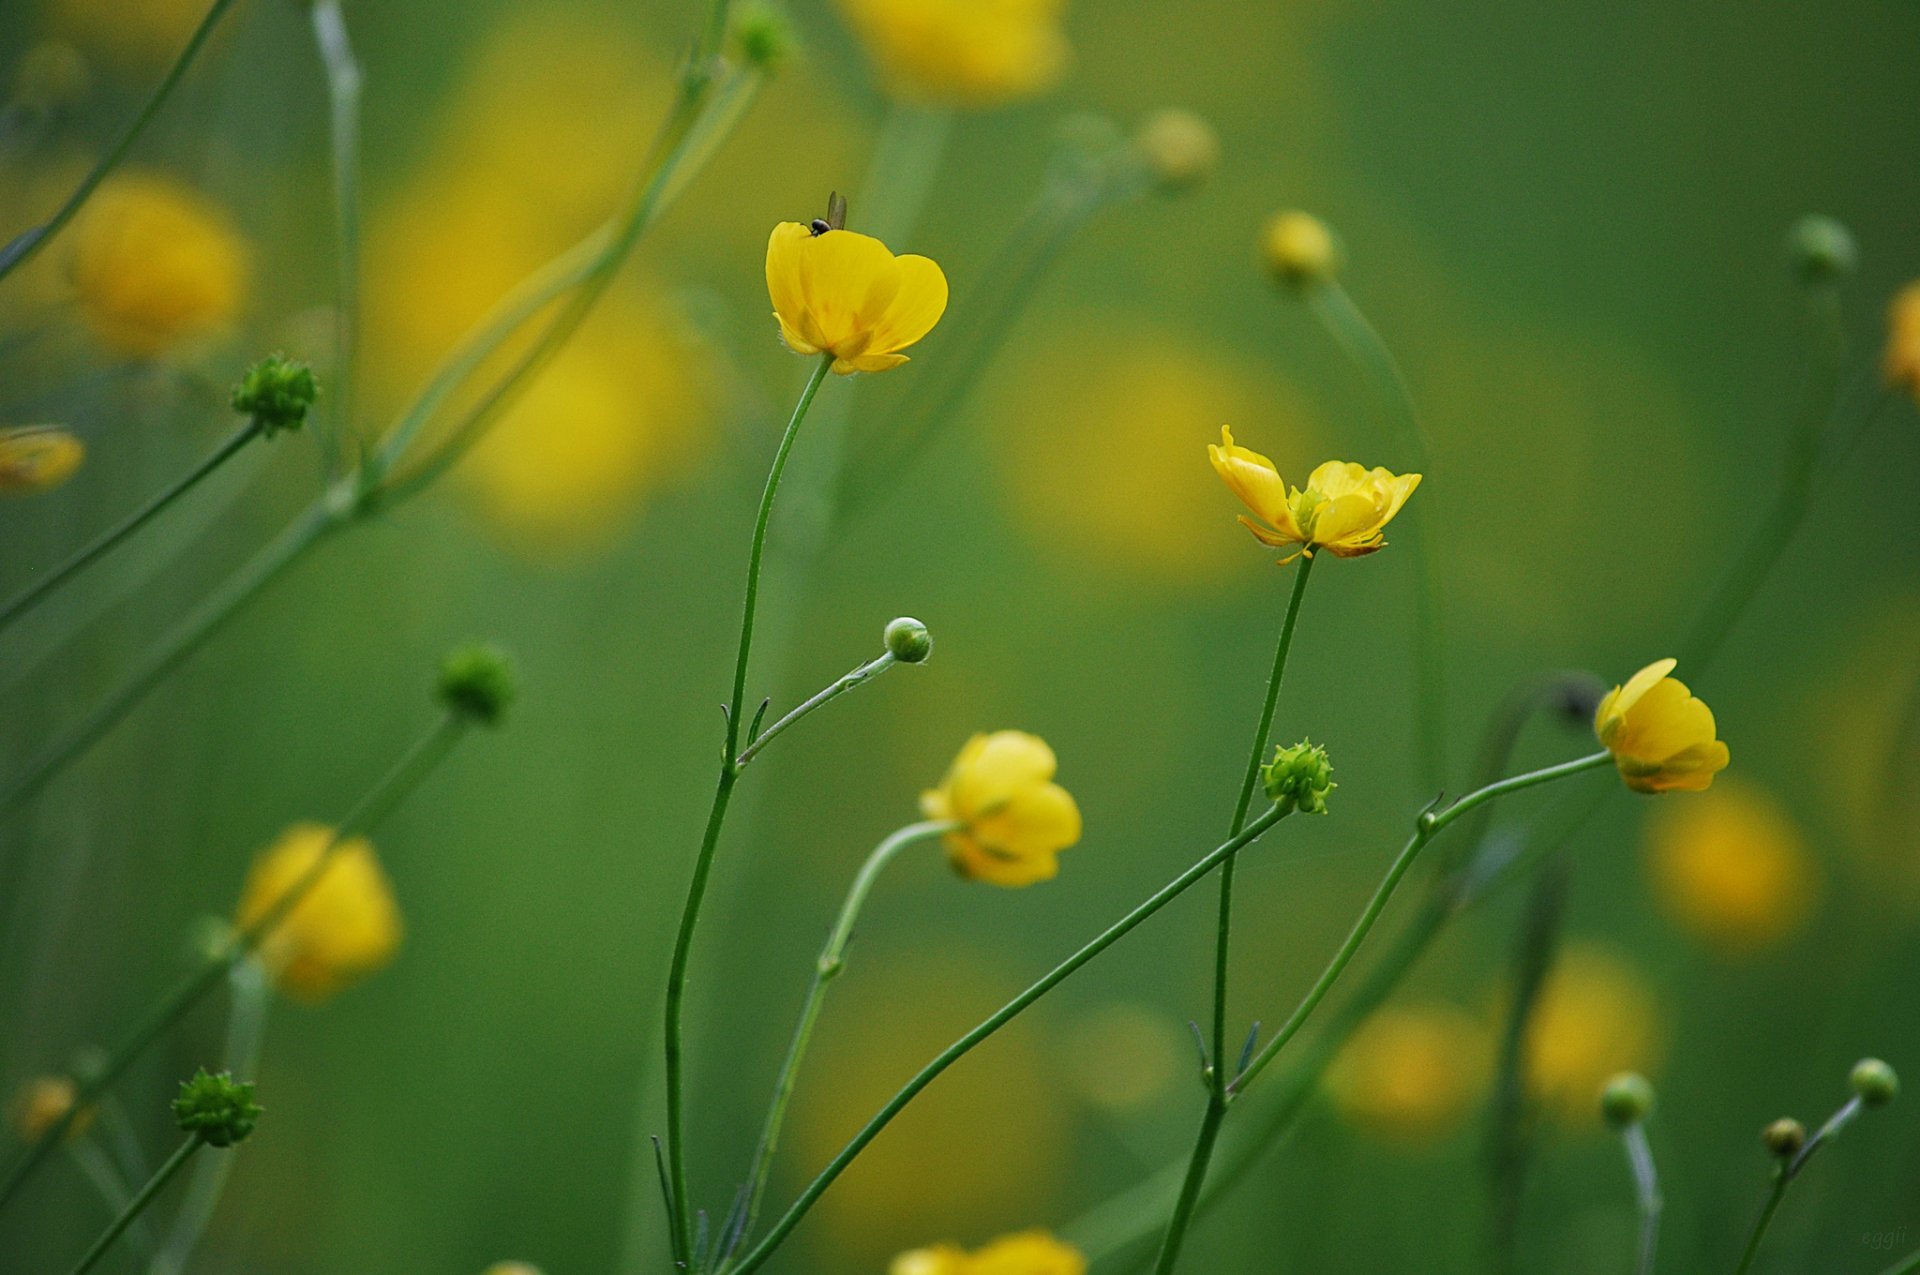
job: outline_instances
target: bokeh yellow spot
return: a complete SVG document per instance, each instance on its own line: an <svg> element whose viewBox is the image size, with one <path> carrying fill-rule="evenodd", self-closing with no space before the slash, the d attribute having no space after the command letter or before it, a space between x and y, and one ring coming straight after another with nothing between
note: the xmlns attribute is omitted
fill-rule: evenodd
<svg viewBox="0 0 1920 1275"><path fill-rule="evenodd" d="M1192 1062L1192 1045L1183 1029L1142 1003L1118 1002L1094 1009L1066 1026L1057 1054L1068 1086L1088 1105L1118 1117L1139 1112L1166 1098L1183 1075L1182 1067Z"/></svg>
<svg viewBox="0 0 1920 1275"><path fill-rule="evenodd" d="M299 901L270 928L257 951L280 991L310 1004L323 1001L391 961L402 939L402 921L389 883L369 841L353 837L333 848L330 860ZM292 826L257 858L246 881L235 915L236 928L246 929L276 913L288 892L308 881L335 838L333 830L313 823Z"/></svg>
<svg viewBox="0 0 1920 1275"><path fill-rule="evenodd" d="M1592 943L1569 943L1560 951L1540 992L1526 1043L1527 1073L1531 1093L1547 1110L1569 1123L1598 1125L1596 1096L1609 1076L1626 1070L1651 1074L1661 1052L1657 1004L1641 971L1610 947Z"/></svg>
<svg viewBox="0 0 1920 1275"><path fill-rule="evenodd" d="M1443 1004L1411 1004L1380 1009L1357 1031L1328 1072L1326 1085L1336 1110L1348 1121L1380 1136L1409 1143L1428 1142L1452 1132L1483 1097L1490 1079L1492 1047L1485 1024L1462 1010Z"/></svg>
<svg viewBox="0 0 1920 1275"><path fill-rule="evenodd" d="M890 92L904 99L973 107L989 107L1038 95L1056 84L1070 61L1070 49L1059 24L1065 0L838 0L841 11L874 60Z"/></svg>
<svg viewBox="0 0 1920 1275"><path fill-rule="evenodd" d="M1084 1275L1089 1265L1081 1252L1038 1229L1002 1236L970 1253L948 1243L900 1254L889 1267L887 1275Z"/></svg>
<svg viewBox="0 0 1920 1275"><path fill-rule="evenodd" d="M1782 804L1764 792L1738 784L1724 784L1694 801L1661 807L1648 831L1646 863L1655 894L1665 911L1686 929L1720 951L1736 956L1773 946L1797 932L1805 924L1817 898L1818 880L1801 835Z"/></svg>
<svg viewBox="0 0 1920 1275"><path fill-rule="evenodd" d="M156 358L180 344L211 333L233 319L245 299L248 283L247 250L224 210L173 177L153 172L128 172L108 180L81 210L67 234L68 274L81 315L99 342L114 354L136 358Z"/></svg>
<svg viewBox="0 0 1920 1275"><path fill-rule="evenodd" d="M86 446L68 431L50 425L0 429L0 495L30 494L48 491L63 485L79 470L85 458Z"/></svg>
<svg viewBox="0 0 1920 1275"><path fill-rule="evenodd" d="M74 42L89 53L134 69L170 62L178 56L207 12L211 0L53 0L49 0L44 20L51 33Z"/></svg>

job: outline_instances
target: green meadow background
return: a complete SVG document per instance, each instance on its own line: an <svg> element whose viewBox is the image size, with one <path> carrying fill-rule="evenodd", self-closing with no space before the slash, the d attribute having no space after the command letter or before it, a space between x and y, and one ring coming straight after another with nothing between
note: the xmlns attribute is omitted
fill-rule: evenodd
<svg viewBox="0 0 1920 1275"><path fill-rule="evenodd" d="M873 654L889 617L925 619L937 652L823 713L755 767L725 843L692 982L694 1182L718 1212L741 1174L812 960L853 871L976 729L1026 728L1051 742L1087 827L1052 884L1011 892L959 882L928 848L900 860L878 888L808 1064L774 1188L781 1202L928 1056L1218 841L1289 580L1243 532L1202 451L1224 423L1296 479L1327 456L1405 467L1378 406L1310 315L1262 277L1254 240L1268 212L1304 206L1339 229L1348 287L1402 359L1437 453L1414 507L1444 543L1454 790L1488 711L1526 673L1583 667L1614 681L1671 652L1771 496L1807 341L1785 231L1808 211L1842 219L1862 250L1843 297L1855 368L1871 367L1890 293L1920 272L1920 7L1891 0L1805 5L1392 4L1382 0L1082 0L1067 15L1073 71L1043 100L959 119L920 223L893 247L934 256L954 283L953 326L1041 177L1064 118L1190 106L1220 132L1221 168L1201 191L1113 208L1069 247L937 443L800 578L780 575L754 685L787 705ZM291 821L336 819L432 720L431 668L447 646L479 635L518 653L525 696L505 729L467 742L377 836L409 930L395 964L321 1009L276 1005L257 1082L266 1108L195 1270L452 1274L519 1257L555 1275L612 1270L637 1188L649 1271L665 1268L650 1167L632 1156L657 1125L658 992L710 785L753 502L802 365L779 347L761 280L766 231L860 185L885 102L830 4L800 1L804 51L636 255L619 309L585 335L633 379L589 404L649 439L638 479L580 527L513 525L470 474L329 543L271 589L0 834L0 1084L7 1089L117 1031L181 969L194 917L229 911L250 857ZM1919 430L1905 401L1821 477L1806 527L1698 690L1716 710L1737 779L1784 804L1819 884L1806 924L1766 951L1729 955L1673 923L1644 872L1647 800L1612 794L1574 843L1567 941L1612 952L1647 990L1668 1270L1730 1271L1766 1179L1756 1131L1779 1114L1823 1120L1868 1052L1920 1078L1920 812L1900 723L1920 680ZM365 69L369 349L361 409L380 422L485 298L612 209L699 13L690 2L348 2ZM268 348L324 359L332 267L324 91L299 5L246 1L135 154L219 199L251 243L252 289L234 332L159 366L119 364L94 347L69 306L0 293L0 425L64 421L88 442L89 466L61 491L0 503L0 594L191 464L232 428L222 387ZM1184 1024L1206 1013L1212 901L1198 889L942 1080L829 1195L769 1270L854 1275L914 1245L1066 1222L1187 1147L1201 1105ZM1327 745L1340 773L1331 817L1292 821L1242 862L1235 1018L1279 1021L1340 938L1425 798L1412 770L1411 556L1389 552L1315 573L1277 728ZM1409 1141L1355 1128L1321 1103L1196 1232L1185 1268L1233 1273L1488 1270L1484 1103L1436 1137ZM127 554L0 642L0 760L10 772L311 496L318 470L309 438L254 447ZM1793 1189L1760 1269L1868 1274L1920 1242L1920 1122L1908 1101L1855 1126ZM1617 1145L1591 1121L1545 1118L1520 1206L1519 1269L1581 1275L1629 1268L1632 1190ZM86 48L94 83L52 152L10 158L4 234L29 223L28 185L107 140L164 64ZM1450 930L1408 991L1494 1022L1523 892ZM0 1272L64 1270L106 1215L61 1162L0 1223ZM220 1051L217 1004L171 1035L118 1090L157 1157L173 1082ZM828 385L864 455L946 349L938 329L896 374ZM505 484L566 452L534 414L484 464ZM59 24L32 4L0 3L0 74ZM1592 747L1582 731L1537 726L1521 759L1542 764Z"/></svg>

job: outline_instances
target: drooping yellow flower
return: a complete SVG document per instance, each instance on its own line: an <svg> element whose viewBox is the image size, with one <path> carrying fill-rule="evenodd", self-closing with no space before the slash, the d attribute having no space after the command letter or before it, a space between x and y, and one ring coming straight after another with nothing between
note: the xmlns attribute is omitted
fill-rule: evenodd
<svg viewBox="0 0 1920 1275"><path fill-rule="evenodd" d="M1412 1143L1432 1140L1453 1130L1484 1093L1489 1079L1492 1051L1485 1026L1479 1020L1449 1005L1392 1006L1376 1012L1354 1035L1328 1073L1327 1088L1337 1110L1351 1122L1383 1136Z"/></svg>
<svg viewBox="0 0 1920 1275"><path fill-rule="evenodd" d="M1082 825L1080 813L1071 795L1053 781L1057 758L1045 741L1024 732L1005 730L971 737L938 788L924 793L920 805L927 819L956 821L959 825L944 838L951 864L964 876L1009 888L1051 879L1057 872L1057 853L1079 841Z"/></svg>
<svg viewBox="0 0 1920 1275"><path fill-rule="evenodd" d="M1648 833L1647 864L1657 898L1676 921L1720 950L1736 956L1773 946L1797 931L1810 916L1818 884L1802 839L1784 808L1765 793L1736 784L1722 786L1697 801L1665 808Z"/></svg>
<svg viewBox="0 0 1920 1275"><path fill-rule="evenodd" d="M43 1074L28 1080L16 1094L10 1112L14 1128L23 1141L34 1142L43 1136L73 1108L78 1096L77 1086L69 1077ZM92 1117L92 1110L84 1109L68 1124L66 1136L74 1137L84 1132Z"/></svg>
<svg viewBox="0 0 1920 1275"><path fill-rule="evenodd" d="M1384 530L1422 480L1419 474L1396 475L1383 468L1367 469L1349 462L1329 461L1314 469L1304 489L1289 489L1270 459L1236 444L1228 427L1222 426L1222 443L1207 448L1212 466L1227 486L1259 519L1240 515L1239 520L1261 543L1278 548L1296 545L1301 548L1280 561L1282 565L1322 547L1339 557L1360 557L1385 547Z"/></svg>
<svg viewBox="0 0 1920 1275"><path fill-rule="evenodd" d="M79 310L97 339L113 353L134 358L154 358L184 341L207 334L233 318L245 295L248 274L243 242L224 213L199 194L171 178L155 174L128 174L111 180L98 191L76 218L69 237L69 272Z"/></svg>
<svg viewBox="0 0 1920 1275"><path fill-rule="evenodd" d="M34 426L0 430L0 495L44 492L62 485L78 471L85 457L85 445L71 433L52 426Z"/></svg>
<svg viewBox="0 0 1920 1275"><path fill-rule="evenodd" d="M1631 790L1646 793L1705 790L1731 759L1727 745L1716 738L1713 712L1681 683L1669 676L1678 663L1670 658L1648 665L1602 699L1595 714L1595 729L1599 742L1612 753L1621 777Z"/></svg>
<svg viewBox="0 0 1920 1275"><path fill-rule="evenodd" d="M1920 280L1907 285L1895 297L1889 307L1888 322L1888 339L1883 358L1883 369L1888 384L1905 389L1920 400Z"/></svg>
<svg viewBox="0 0 1920 1275"><path fill-rule="evenodd" d="M1643 975L1612 949L1590 943L1572 943L1559 953L1539 995L1525 1045L1528 1083L1532 1094L1557 1116L1572 1123L1597 1124L1598 1110L1594 1097L1608 1078L1621 1071L1652 1072L1660 1052L1656 1003Z"/></svg>
<svg viewBox="0 0 1920 1275"><path fill-rule="evenodd" d="M970 1253L948 1243L900 1254L889 1266L889 1275L1085 1275L1089 1263L1078 1250L1037 1229L1003 1236Z"/></svg>
<svg viewBox="0 0 1920 1275"><path fill-rule="evenodd" d="M391 887L369 841L355 837L332 847L329 863L297 904L270 930L259 947L259 957L283 992L309 1003L322 1001L390 962L401 941L403 928ZM236 912L235 925L244 930L267 916L285 894L308 876L333 842L333 830L316 824L296 824L258 857L249 875Z"/></svg>
<svg viewBox="0 0 1920 1275"><path fill-rule="evenodd" d="M1065 0L840 0L841 11L878 65L891 93L900 98L981 109L1038 95L1056 84L1067 67L1071 53L1059 24Z"/></svg>
<svg viewBox="0 0 1920 1275"><path fill-rule="evenodd" d="M909 361L901 351L921 340L938 322L947 306L948 284L939 266L928 258L909 254L895 256L879 239L816 222L810 225L783 221L771 232L766 261L766 281L785 344L797 354L833 354L836 374L885 371Z"/></svg>

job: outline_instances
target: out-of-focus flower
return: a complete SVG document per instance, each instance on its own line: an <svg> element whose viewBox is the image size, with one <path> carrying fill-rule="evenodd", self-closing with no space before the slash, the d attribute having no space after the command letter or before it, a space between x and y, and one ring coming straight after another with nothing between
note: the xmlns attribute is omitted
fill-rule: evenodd
<svg viewBox="0 0 1920 1275"><path fill-rule="evenodd" d="M1192 1057L1192 1047L1183 1030L1144 1004L1121 1002L1100 1007L1068 1024L1056 1054L1076 1094L1094 1107L1123 1117L1140 1111L1165 1097L1186 1073L1182 1070Z"/></svg>
<svg viewBox="0 0 1920 1275"><path fill-rule="evenodd" d="M1659 1051L1656 1005L1641 973L1609 948L1588 944L1570 944L1560 952L1539 994L1525 1046L1528 1085L1537 1099L1562 1118L1575 1123L1597 1123L1596 1095L1609 1077L1621 1071L1651 1072Z"/></svg>
<svg viewBox="0 0 1920 1275"><path fill-rule="evenodd" d="M840 0L840 9L880 69L890 92L901 98L977 108L989 107L1038 95L1056 84L1068 65L1070 50L1059 24L1065 0Z"/></svg>
<svg viewBox="0 0 1920 1275"><path fill-rule="evenodd" d="M970 1253L948 1243L901 1254L891 1264L888 1275L1083 1275L1088 1266L1085 1256L1042 1229L1005 1235Z"/></svg>
<svg viewBox="0 0 1920 1275"><path fill-rule="evenodd" d="M1171 192L1186 191L1198 186L1211 176L1219 164L1220 148L1218 133L1205 118L1190 110L1171 108L1158 111L1144 121L1135 138L1135 144L1159 188Z"/></svg>
<svg viewBox="0 0 1920 1275"><path fill-rule="evenodd" d="M541 1269L529 1263L518 1261L504 1261L495 1263L487 1268L482 1275L543 1275Z"/></svg>
<svg viewBox="0 0 1920 1275"><path fill-rule="evenodd" d="M34 1142L41 1138L73 1108L78 1096L76 1083L66 1076L42 1075L26 1081L15 1095L10 1111L13 1127L23 1141ZM91 1108L84 1110L68 1124L66 1136L75 1137L84 1131L92 1116Z"/></svg>
<svg viewBox="0 0 1920 1275"><path fill-rule="evenodd" d="M139 0L138 4L119 0L50 0L45 15L50 29L102 58L136 67L171 61L178 55L208 10L207 0Z"/></svg>
<svg viewBox="0 0 1920 1275"><path fill-rule="evenodd" d="M245 245L224 212L193 190L168 176L130 173L110 179L81 210L68 234L69 272L79 310L98 341L119 356L156 358L180 343L206 334L232 320L244 300L248 273Z"/></svg>
<svg viewBox="0 0 1920 1275"><path fill-rule="evenodd" d="M1052 781L1058 764L1051 748L1040 738L1020 731L1007 730L975 735L965 745L939 787L923 794L920 807L928 819L957 821L960 826L947 834L945 840L951 864L965 877L1015 888L1053 878L1058 870L1056 853L1077 843L1082 829L1080 812L1070 793Z"/></svg>
<svg viewBox="0 0 1920 1275"><path fill-rule="evenodd" d="M1888 337L1883 359L1883 369L1888 384L1903 389L1920 400L1920 280L1905 286L1890 303L1888 318Z"/></svg>
<svg viewBox="0 0 1920 1275"><path fill-rule="evenodd" d="M810 224L780 222L770 237L765 266L766 280L784 341L795 353L834 355L833 371L840 374L884 371L909 361L901 351L920 341L939 322L948 302L948 284L939 266L928 258L910 254L896 255L877 239L817 222Z"/></svg>
<svg viewBox="0 0 1920 1275"><path fill-rule="evenodd" d="M60 40L48 40L35 45L22 55L13 75L12 85L13 105L25 107L35 111L50 111L72 106L84 98L90 87L91 75L85 59L72 45Z"/></svg>
<svg viewBox="0 0 1920 1275"><path fill-rule="evenodd" d="M1364 556L1385 547L1384 528L1393 519L1422 480L1419 474L1396 475L1383 468L1367 469L1349 462L1327 461L1312 471L1305 488L1289 489L1270 459L1236 444L1228 427L1222 426L1220 445L1208 445L1209 460L1224 483L1260 520L1241 515L1238 520L1262 543L1278 549L1296 545L1300 548L1280 561L1282 565L1322 547L1342 558Z"/></svg>
<svg viewBox="0 0 1920 1275"><path fill-rule="evenodd" d="M1354 1035L1327 1074L1327 1088L1337 1110L1350 1122L1388 1138L1422 1143L1444 1135L1456 1128L1485 1092L1490 1075L1492 1050L1484 1024L1450 1005L1389 1006L1375 1013Z"/></svg>
<svg viewBox="0 0 1920 1275"><path fill-rule="evenodd" d="M1649 831L1646 862L1658 900L1676 921L1715 947L1734 955L1773 946L1802 928L1817 894L1817 878L1799 833L1784 808L1766 794L1737 785L1724 785L1696 801L1662 809Z"/></svg>
<svg viewBox="0 0 1920 1275"><path fill-rule="evenodd" d="M0 430L0 495L44 492L60 486L70 479L83 464L86 448L71 432L52 426L33 426Z"/></svg>
<svg viewBox="0 0 1920 1275"><path fill-rule="evenodd" d="M325 855L330 860L300 901L265 934L258 955L283 993L316 1004L390 962L402 940L403 926L391 887L369 841L356 837L334 846L334 830L313 824L296 824L255 860L236 910L235 925L243 931L271 915L288 891L306 880Z"/></svg>
<svg viewBox="0 0 1920 1275"><path fill-rule="evenodd" d="M1634 791L1651 794L1673 791L1702 791L1710 786L1715 775L1730 763L1728 745L1717 739L1714 717L1707 705L1694 697L1686 686L1670 676L1678 661L1668 658L1646 666L1603 698L1595 715L1595 731L1600 743L1611 753L1624 783Z"/></svg>
<svg viewBox="0 0 1920 1275"><path fill-rule="evenodd" d="M1303 211L1290 210L1277 213L1268 220L1261 233L1260 245L1263 262L1277 281L1291 288L1305 288L1332 280L1339 267L1339 248L1333 233L1323 221Z"/></svg>

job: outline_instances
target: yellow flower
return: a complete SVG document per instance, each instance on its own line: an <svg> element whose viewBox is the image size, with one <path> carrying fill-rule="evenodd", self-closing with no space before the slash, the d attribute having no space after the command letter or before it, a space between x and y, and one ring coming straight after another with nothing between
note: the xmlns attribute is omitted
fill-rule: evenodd
<svg viewBox="0 0 1920 1275"><path fill-rule="evenodd" d="M1299 544L1299 550L1280 561L1282 565L1322 547L1339 557L1360 557L1385 547L1384 530L1422 480L1419 474L1395 475L1383 468L1366 469L1350 462L1330 461L1313 470L1304 489L1289 489L1268 457L1235 444L1229 428L1222 426L1222 442L1207 449L1215 472L1260 521L1241 515L1238 520L1263 544L1278 548Z"/></svg>
<svg viewBox="0 0 1920 1275"><path fill-rule="evenodd" d="M1888 324L1889 332L1883 362L1884 374L1889 385L1902 387L1920 400L1920 280L1909 284L1896 295L1889 308Z"/></svg>
<svg viewBox="0 0 1920 1275"><path fill-rule="evenodd" d="M1729 748L1716 738L1713 712L1681 683L1669 676L1678 663L1670 658L1650 664L1603 698L1595 715L1595 728L1599 741L1612 753L1621 777L1631 790L1646 793L1705 790L1729 761Z"/></svg>
<svg viewBox="0 0 1920 1275"><path fill-rule="evenodd" d="M1089 1263L1080 1252L1044 1231L1036 1229L1000 1237L970 1254L948 1243L904 1253L895 1258L889 1268L889 1275L1085 1275Z"/></svg>
<svg viewBox="0 0 1920 1275"><path fill-rule="evenodd" d="M247 289L247 268L243 243L223 212L195 192L166 176L136 174L117 178L100 189L77 217L69 237L69 272L81 314L100 342L117 355L145 358L158 356L181 342L209 333L234 317Z"/></svg>
<svg viewBox="0 0 1920 1275"><path fill-rule="evenodd" d="M1700 800L1664 809L1648 835L1647 862L1659 902L1679 923L1720 949L1736 955L1772 946L1801 928L1811 910L1818 884L1799 832L1781 805L1760 791L1725 785Z"/></svg>
<svg viewBox="0 0 1920 1275"><path fill-rule="evenodd" d="M939 266L923 256L894 254L877 239L850 231L784 221L771 232L766 261L766 281L787 347L800 354L832 353L835 373L879 372L909 361L900 351L918 342L939 322L948 302L948 283Z"/></svg>
<svg viewBox="0 0 1920 1275"><path fill-rule="evenodd" d="M43 1075L27 1080L15 1096L11 1112L14 1129L25 1142L37 1141L71 1110L78 1096L76 1084L65 1076ZM92 1117L92 1112L89 1108L82 1111L67 1127L66 1137L75 1137L84 1132Z"/></svg>
<svg viewBox="0 0 1920 1275"><path fill-rule="evenodd" d="M270 930L258 951L282 992L311 1003L321 1001L390 962L402 939L402 922L388 881L368 840L353 838L333 847L328 865L298 904ZM308 877L333 840L333 830L314 824L295 824L255 860L236 912L235 925L243 930L264 918L287 892Z"/></svg>
<svg viewBox="0 0 1920 1275"><path fill-rule="evenodd" d="M1532 1093L1562 1120L1598 1124L1596 1095L1609 1077L1621 1071L1651 1072L1659 1054L1656 1005L1643 977L1619 955L1602 946L1574 943L1560 952L1541 990L1526 1041L1527 1076Z"/></svg>
<svg viewBox="0 0 1920 1275"><path fill-rule="evenodd" d="M85 455L85 445L69 432L49 425L0 430L0 495L42 492L58 487L68 481L81 466Z"/></svg>
<svg viewBox="0 0 1920 1275"><path fill-rule="evenodd" d="M1065 0L840 0L840 10L879 66L891 92L903 98L970 107L987 107L1038 95L1059 82L1071 55L1059 23Z"/></svg>
<svg viewBox="0 0 1920 1275"><path fill-rule="evenodd" d="M960 825L945 837L950 861L962 876L1014 888L1050 879L1057 874L1056 853L1077 843L1082 829L1080 813L1071 795L1052 781L1056 768L1055 754L1043 740L1022 732L1008 730L974 735L962 749L939 788L923 793L920 806L928 819L956 821Z"/></svg>
<svg viewBox="0 0 1920 1275"><path fill-rule="evenodd" d="M1354 1035L1328 1073L1327 1086L1336 1109L1350 1122L1386 1136L1410 1142L1428 1141L1453 1130L1485 1091L1492 1054L1484 1025L1471 1016L1447 1005L1389 1007L1374 1014Z"/></svg>

